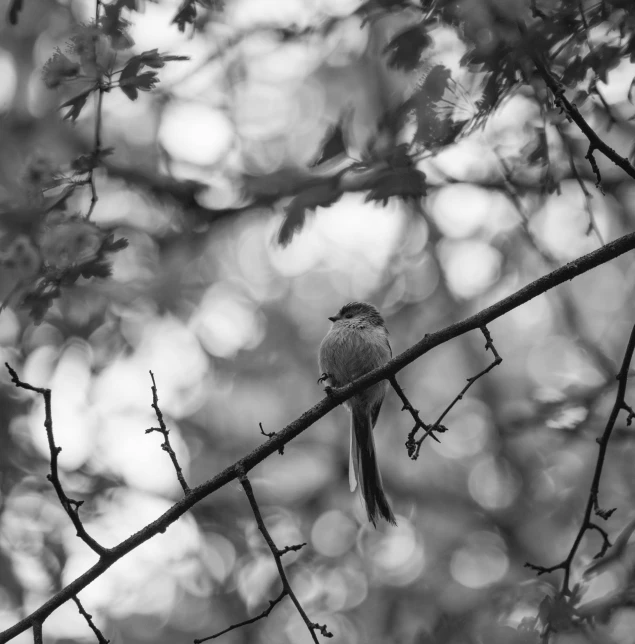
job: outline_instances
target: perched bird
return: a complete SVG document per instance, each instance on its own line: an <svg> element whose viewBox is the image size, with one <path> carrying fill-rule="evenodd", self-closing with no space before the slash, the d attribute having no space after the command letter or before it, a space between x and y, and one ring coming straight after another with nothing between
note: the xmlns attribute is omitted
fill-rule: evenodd
<svg viewBox="0 0 635 644"><path fill-rule="evenodd" d="M392 354L384 321L378 310L371 303L353 302L343 306L337 314L329 319L333 324L320 345L319 354L319 368L322 374L320 381L334 387L341 387L389 361ZM387 381L382 381L354 396L344 404L351 413L351 434L349 472L350 487L353 492L359 483L369 521L376 525L377 518L382 517L395 526L396 521L384 492L377 463L373 432L387 388Z"/></svg>

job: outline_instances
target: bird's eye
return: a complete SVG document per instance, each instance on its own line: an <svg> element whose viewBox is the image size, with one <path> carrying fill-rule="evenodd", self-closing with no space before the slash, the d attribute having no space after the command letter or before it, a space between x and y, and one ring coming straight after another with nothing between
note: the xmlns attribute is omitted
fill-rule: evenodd
<svg viewBox="0 0 635 644"><path fill-rule="evenodd" d="M350 313L346 313L344 317L348 319L352 318L352 314Z"/></svg>

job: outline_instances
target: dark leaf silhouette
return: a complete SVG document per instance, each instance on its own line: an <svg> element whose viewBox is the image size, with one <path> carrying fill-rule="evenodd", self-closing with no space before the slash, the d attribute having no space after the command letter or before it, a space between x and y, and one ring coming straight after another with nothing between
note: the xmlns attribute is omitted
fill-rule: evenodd
<svg viewBox="0 0 635 644"><path fill-rule="evenodd" d="M64 120L70 119L71 121L75 121L79 116L86 103L89 96L94 90L94 88L89 88L89 89L70 99L61 105L60 109L67 107L71 108L64 116Z"/></svg>
<svg viewBox="0 0 635 644"><path fill-rule="evenodd" d="M427 33L424 23L419 24L403 31L393 38L389 44L385 47L384 52L388 54L388 62L391 67L405 71L412 71L418 66L424 49L431 45L432 40Z"/></svg>
<svg viewBox="0 0 635 644"><path fill-rule="evenodd" d="M114 3L111 4L103 4L103 14L101 18L101 26L104 34L110 38L112 45L115 49L126 49L133 46L134 42L127 31L130 22L121 16L121 10L124 4Z"/></svg>
<svg viewBox="0 0 635 644"><path fill-rule="evenodd" d="M294 197L285 210L285 218L280 228L278 235L278 242L283 246L288 245L294 235L301 230L305 223L306 219L307 211L313 211L318 207L327 207L333 204L341 197L342 193L338 180L327 181L308 188Z"/></svg>
<svg viewBox="0 0 635 644"><path fill-rule="evenodd" d="M327 132L325 139L320 148L320 151L315 162L310 165L314 166L318 166L342 154L346 154L346 148L343 136L343 132L342 123L339 123Z"/></svg>

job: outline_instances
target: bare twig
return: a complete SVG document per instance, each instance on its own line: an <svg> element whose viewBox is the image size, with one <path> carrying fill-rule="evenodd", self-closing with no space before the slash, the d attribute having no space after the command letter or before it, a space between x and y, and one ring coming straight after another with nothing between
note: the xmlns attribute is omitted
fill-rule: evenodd
<svg viewBox="0 0 635 644"><path fill-rule="evenodd" d="M572 563L585 533L588 530L597 530L603 538L601 549L595 557L598 558L602 557L611 545L606 531L591 521L591 513L605 520L611 516L616 509L602 509L599 505L598 498L600 481L609 440L619 413L622 409L631 412L625 401L625 396L629 369L635 349L635 325L631 332L618 377L618 387L614 404L605 428L601 436L595 439L599 446L599 450L589 494L582 522L568 555L564 560L550 567L545 567L529 563L524 565L536 571L539 575L552 572L561 569L565 572L560 593L565 597L571 594L569 586Z"/></svg>
<svg viewBox="0 0 635 644"><path fill-rule="evenodd" d="M88 613L84 608L77 596L73 596L72 598L78 608L79 613L83 616L89 626L95 635L99 643L100 644L109 644L110 640L106 639L99 629L94 623L92 619L92 615Z"/></svg>
<svg viewBox="0 0 635 644"><path fill-rule="evenodd" d="M569 293L565 291L561 295L559 301L562 308L564 320L570 330L575 333L580 344L588 354L594 358L596 365L606 377L611 377L614 372L614 365L605 355L597 344L586 332L580 319L574 302ZM503 170L503 176L505 180L505 191L515 207L522 222L526 240L532 248L547 266L552 269L557 268L560 264L556 257L546 248L533 233L529 227L529 216L515 187L510 183L511 171L509 167L503 159L499 157L499 161ZM589 206L587 210L591 221L595 222ZM586 195L588 192L580 179L579 181ZM603 243L602 239L598 231L598 239ZM572 170L575 168L571 160Z"/></svg>
<svg viewBox="0 0 635 644"><path fill-rule="evenodd" d="M57 494L59 501L71 520L76 529L77 536L85 542L93 551L102 556L107 554L108 550L102 546L87 533L79 517L79 509L83 503L67 496L64 491L59 477L58 466L58 457L63 448L56 446L54 438L51 405L51 397L52 393L50 389L35 387L20 380L16 372L9 364L5 363L12 380L16 387L40 394L44 398L45 416L44 426L46 431L51 459L50 472L46 477L52 484Z"/></svg>
<svg viewBox="0 0 635 644"><path fill-rule="evenodd" d="M169 431L166 426L164 421L163 416L158 404L158 397L156 384L154 374L150 371L152 382L152 389L153 401L151 406L155 411L160 427L153 427L145 430L146 434L157 431L162 434L164 438L161 448L169 455L175 469L178 480L185 494L189 494L191 490L185 480L182 470L175 453L170 443L169 436Z"/></svg>
<svg viewBox="0 0 635 644"><path fill-rule="evenodd" d="M587 235L593 231L601 244L605 243L597 225L591 202L592 196L588 189L575 164L572 149L567 138L563 133L560 128L557 128L561 138L566 148L569 162L569 166L572 174L576 180L583 194L585 201L585 207L589 218L589 222L587 230Z"/></svg>
<svg viewBox="0 0 635 644"><path fill-rule="evenodd" d="M419 410L414 408L407 397L404 391L398 383L395 377L391 377L389 380L393 388L403 403L402 411L408 411L416 422L410 434L414 434L420 428L424 430L426 436L430 435L435 441L440 442L438 438L434 435L433 431L443 432L447 429L443 426L434 427L425 423L419 416Z"/></svg>
<svg viewBox="0 0 635 644"><path fill-rule="evenodd" d="M415 461L418 458L423 440L433 431L446 431L447 429L441 423L445 417L458 402L462 399L464 395L476 381L488 373L502 362L502 358L498 353L493 343L490 333L486 326L482 326L480 329L486 340L485 349L493 351L494 359L487 367L477 374L467 379L467 383L459 393L446 408L435 422L425 430L427 431L419 440L414 440L419 427L415 426L408 436L406 444L410 458Z"/></svg>
<svg viewBox="0 0 635 644"><path fill-rule="evenodd" d="M96 100L95 122L94 133L94 143L92 153L92 162L88 174L88 183L91 189L91 200L89 208L85 218L90 219L98 200L98 195L94 176L95 168L99 161L102 150L101 132L102 128L102 116L103 96L106 88L100 75L98 82L98 88ZM95 5L95 24L98 25L100 16L101 0L96 0ZM101 69L97 64L96 53L94 62L97 69Z"/></svg>
<svg viewBox="0 0 635 644"><path fill-rule="evenodd" d="M267 438L272 438L276 435L276 431L269 432L265 432L261 422L259 422L259 426L261 434ZM282 455L284 454L284 445L282 445L279 450L279 454Z"/></svg>
<svg viewBox="0 0 635 644"><path fill-rule="evenodd" d="M240 463L237 467L237 475L246 494L255 518L258 527L270 550L275 561L283 588L283 594L278 598L280 599L285 595L289 596L305 624L315 644L320 644L315 631L321 632L323 636L330 638L333 635L328 631L326 626L311 622L291 586L286 575L282 562L282 556L287 552L299 550L305 544L287 547L283 549L279 549L275 544L265 525L250 482L242 465Z"/></svg>
<svg viewBox="0 0 635 644"><path fill-rule="evenodd" d="M241 459L242 468L246 472L280 449L336 407L356 394L381 381L389 378L434 348L466 333L484 326L549 290L621 255L635 248L635 233L630 233L537 279L521 289L478 313L426 336L408 349L385 364L343 387L336 389L267 441ZM99 577L116 562L156 535L163 532L200 501L237 478L238 472L235 464L229 466L212 478L198 486L176 503L157 519L117 545L102 554L98 562L23 619L0 633L0 644L7 642L21 633L33 627L35 621L42 621L56 609Z"/></svg>
<svg viewBox="0 0 635 644"><path fill-rule="evenodd" d="M260 613L252 618L246 620L232 625L225 629L215 634L202 638L195 639L193 644L202 644L202 643L219 637L224 634L255 622L267 617L275 607L287 594L286 590L283 588L280 594L273 600L269 600L269 606Z"/></svg>

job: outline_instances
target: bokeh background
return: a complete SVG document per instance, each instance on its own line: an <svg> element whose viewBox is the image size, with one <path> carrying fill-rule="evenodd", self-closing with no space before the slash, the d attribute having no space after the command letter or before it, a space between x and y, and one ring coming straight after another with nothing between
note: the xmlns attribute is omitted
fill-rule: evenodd
<svg viewBox="0 0 635 644"><path fill-rule="evenodd" d="M419 204L366 202L364 192L346 194L330 208L319 208L286 248L275 242L286 200L251 208L244 192L275 196L309 175L328 130L344 119L348 154L358 156L375 134L378 116L414 88L418 74L388 68L382 50L391 37L417 16L404 10L364 24L357 0L232 0L183 33L172 24L177 2L149 2L131 18L132 53L154 49L191 58L160 69L161 84L133 102L116 90L103 97L103 141L115 151L96 175L99 198L92 220L129 239L129 247L115 255L112 279L81 281L64 293L37 327L24 311L10 305L0 315L0 355L30 384L52 388L54 425L66 493L86 500L80 512L89 533L107 547L116 544L160 515L182 495L174 471L155 434L149 371L153 370L171 439L190 486L199 484L262 443L260 428L275 432L323 397L315 356L330 316L349 300L372 300L385 315L395 355L431 332L484 308L552 269L633 229L633 189L626 175L599 158L605 196L584 159L569 159L586 145L566 119L546 119L531 89L514 93L482 127L418 165L428 175L428 196ZM391 391L375 428L380 465L399 526L369 526L358 498L347 490L348 416L339 407L249 474L268 527L278 546L307 541L304 550L284 556L291 582L311 619L327 624L337 643L535 642L538 635L517 629L537 616L541 600L556 593L559 574L537 577L523 563L554 564L566 555L579 525L597 453L595 438L604 427L615 393L615 376L632 325L635 270L628 254L514 310L489 326L503 363L475 385L447 417L440 443L425 441L418 461L409 460L404 444L413 423ZM87 610L113 643L184 642L216 632L261 611L279 593L277 572L238 483L207 498L167 531L130 554L79 595ZM97 557L76 536L46 477L49 461L41 399L13 388L5 371L0 372L0 630L10 626L92 565ZM85 0L26 1L17 26L0 26L0 171L3 199L10 199L33 158L62 166L92 144L95 108L88 105L75 125L62 122L57 107L70 95L45 88L41 67L76 27L94 16L94 4ZM434 350L399 374L399 380L427 423L434 421L470 377L490 363L483 337L475 331ZM631 431L621 418L611 442L601 489L601 505L619 508L605 526L614 537L631 517L635 487ZM628 90L635 68L625 59L599 86L616 119L596 100L585 104L584 115L610 145L627 155L633 138ZM310 636L287 599L266 620L223 636L222 642L308 642ZM606 597L630 583L624 562L589 581L580 576L601 545L597 534L588 532L572 570L585 601ZM440 26L430 31L434 55L468 88L455 94L452 109L471 110L470 73L459 64L465 48L454 30ZM90 641L94 637L70 601L45 621L46 641ZM558 637L561 642L631 642L635 611L625 606L599 625L593 640L579 632ZM546 169L527 158L541 135L549 152L549 174L559 189L545 191ZM189 180L206 186L188 205L177 188ZM71 207L85 209L91 194L87 188L72 196ZM0 221L5 247L20 224ZM6 271L0 276L1 293L8 294L16 278ZM475 16L482 8L476 0L463 3Z"/></svg>

